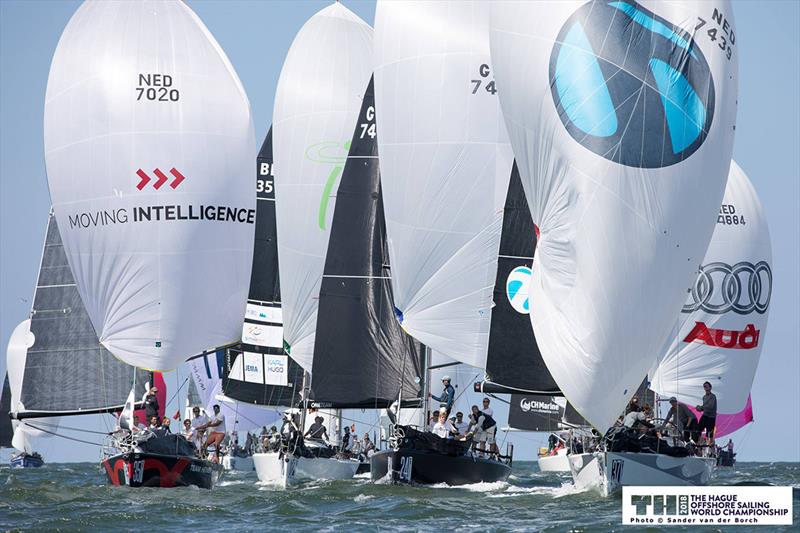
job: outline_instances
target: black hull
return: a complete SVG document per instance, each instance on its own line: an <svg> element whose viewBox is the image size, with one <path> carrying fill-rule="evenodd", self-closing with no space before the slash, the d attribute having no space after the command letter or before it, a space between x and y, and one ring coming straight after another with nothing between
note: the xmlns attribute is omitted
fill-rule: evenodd
<svg viewBox="0 0 800 533"><path fill-rule="evenodd" d="M109 481L113 485L124 485L134 487L165 487L196 486L200 488L211 489L220 477L223 471L222 465L198 458L185 456L172 456L149 453L126 453L109 457L101 462Z"/></svg>
<svg viewBox="0 0 800 533"><path fill-rule="evenodd" d="M467 455L455 456L438 453L429 450L401 449L397 451L379 451L370 458L372 482L382 480L389 474L392 482L401 483L463 485L484 482L506 481L511 472L511 467L499 461Z"/></svg>

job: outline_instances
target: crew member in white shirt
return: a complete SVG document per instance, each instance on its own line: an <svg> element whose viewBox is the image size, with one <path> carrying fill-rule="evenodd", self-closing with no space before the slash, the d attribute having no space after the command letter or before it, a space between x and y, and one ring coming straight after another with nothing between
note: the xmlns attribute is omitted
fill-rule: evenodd
<svg viewBox="0 0 800 533"><path fill-rule="evenodd" d="M220 455L220 447L222 442L225 437L226 431L225 416L221 413L219 404L215 404L213 407L214 413L209 421L203 429L208 429L210 432L203 448L204 454L212 444L215 448L215 459L218 463Z"/></svg>
<svg viewBox="0 0 800 533"><path fill-rule="evenodd" d="M200 407L194 406L192 410L193 416L191 423L191 425L194 430L193 441L199 453L202 453L203 444L205 443L205 436L206 432L205 429L206 425L209 421L209 418L203 413L201 413Z"/></svg>
<svg viewBox="0 0 800 533"><path fill-rule="evenodd" d="M458 432L459 436L465 436L469 431L469 426L470 426L469 422L464 420L462 412L457 412L456 414L454 426L455 426Z"/></svg>
<svg viewBox="0 0 800 533"><path fill-rule="evenodd" d="M440 409L437 423L433 426L432 433L433 433L441 438L447 438L449 436L457 433L457 429L447 418L447 410L444 408Z"/></svg>

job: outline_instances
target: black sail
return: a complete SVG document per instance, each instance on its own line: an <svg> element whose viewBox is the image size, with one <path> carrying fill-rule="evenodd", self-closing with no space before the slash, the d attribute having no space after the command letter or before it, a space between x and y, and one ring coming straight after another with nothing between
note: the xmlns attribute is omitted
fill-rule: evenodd
<svg viewBox="0 0 800 533"><path fill-rule="evenodd" d="M403 399L420 398L420 386L422 349L414 339L402 331L394 312L380 181L376 135L373 84L371 80L366 91L338 190L320 294L312 372L312 391L315 405L322 407L351 408L359 407L370 408L384 407L397 400L401 387Z"/></svg>
<svg viewBox="0 0 800 533"><path fill-rule="evenodd" d="M25 410L16 414L17 418L77 415L122 410L130 392L134 377L134 368L118 360L100 343L81 299L65 254L55 216L51 213L49 219L32 311L30 329L34 337L34 343L27 351L21 396ZM141 398L150 373L142 370L136 370L137 398Z"/></svg>
<svg viewBox="0 0 800 533"><path fill-rule="evenodd" d="M226 350L223 371L223 390L226 396L247 403L271 406L288 406L297 403L302 382L303 370L291 357L286 356L283 347L281 304L278 264L272 141L272 129L270 128L257 157L256 176L257 211L252 270L247 309L243 327L243 339L241 343ZM287 386L265 384L266 378L260 380L247 377L242 370L246 358L248 365L258 367L263 372L275 358L280 359L286 357Z"/></svg>
<svg viewBox="0 0 800 533"><path fill-rule="evenodd" d="M8 375L6 374L2 387L2 392L0 395L0 448L6 448L11 447L13 436L13 429L9 412L11 408L11 393L9 383Z"/></svg>
<svg viewBox="0 0 800 533"><path fill-rule="evenodd" d="M542 359L527 312L519 312L511 302L512 298L519 309L527 310L527 295L514 290L519 286L515 278L530 272L536 244L536 233L517 167L514 163L505 205L496 279L486 369L488 383L483 384L484 392L534 392L561 395L560 391Z"/></svg>

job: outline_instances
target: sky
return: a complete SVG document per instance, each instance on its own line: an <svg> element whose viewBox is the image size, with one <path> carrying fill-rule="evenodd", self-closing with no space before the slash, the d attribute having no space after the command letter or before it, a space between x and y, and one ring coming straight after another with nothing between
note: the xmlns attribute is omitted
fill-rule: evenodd
<svg viewBox="0 0 800 533"><path fill-rule="evenodd" d="M772 238L774 280L768 330L763 336L764 348L752 392L756 421L733 436L741 461L800 461L800 215L800 42L796 30L800 22L800 1L734 0L740 79L738 115L734 157L754 183L765 209ZM29 315L50 203L43 153L43 105L50 62L60 35L80 2L70 0L48 1L1 0L0 5L0 345L5 346L14 327ZM283 60L295 34L307 19L330 2L320 1L188 1L189 6L198 14L225 51L243 83L251 104L259 146L271 122L274 93ZM39 448L50 462L97 460L98 447L53 438L40 440ZM535 458L535 448L546 439L540 434L514 434L515 456L521 459ZM374 21L375 2L348 0L344 4L370 24ZM62 423L67 426L104 430L109 420L99 417L77 417ZM167 375L168 388L177 389L186 375ZM73 437L97 441L97 435L68 432ZM180 394L168 407L169 414L182 404ZM502 405L497 408L498 419L505 420ZM5 373L5 358L0 356L0 372Z"/></svg>

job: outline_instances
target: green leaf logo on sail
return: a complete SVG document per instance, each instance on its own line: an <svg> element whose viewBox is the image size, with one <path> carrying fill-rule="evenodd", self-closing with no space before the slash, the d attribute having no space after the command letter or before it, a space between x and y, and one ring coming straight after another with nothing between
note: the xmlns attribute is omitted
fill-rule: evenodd
<svg viewBox="0 0 800 533"><path fill-rule="evenodd" d="M305 154L306 158L312 161L323 164L334 164L326 181L320 201L320 207L318 213L318 224L321 230L326 230L326 216L328 205L334 186L342 172L351 141L348 140L344 143L333 141L326 141L315 144L306 149Z"/></svg>

